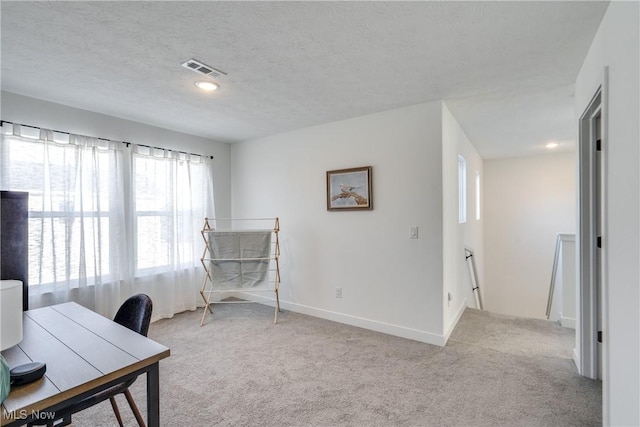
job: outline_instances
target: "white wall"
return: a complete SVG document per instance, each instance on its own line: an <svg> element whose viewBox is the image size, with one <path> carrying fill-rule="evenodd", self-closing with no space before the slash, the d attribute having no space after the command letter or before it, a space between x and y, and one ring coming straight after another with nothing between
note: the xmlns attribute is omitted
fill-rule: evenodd
<svg viewBox="0 0 640 427"><path fill-rule="evenodd" d="M472 290L471 279L465 257L465 247L473 248L478 274L478 282L481 287L484 281L483 272L483 215L476 220L476 191L475 180L476 172L480 174L481 183L484 178L483 161L447 107L443 103L443 135L442 139L443 149L443 225L444 229L443 248L444 266L443 317L445 337L450 334L466 306L476 308L475 298ZM458 155L465 157L467 168L466 178L467 194L467 222L459 223L458 206L459 208ZM448 302L448 293L452 295Z"/></svg>
<svg viewBox="0 0 640 427"><path fill-rule="evenodd" d="M281 301L287 309L435 344L444 344L442 320L442 157L441 102L432 102L308 128L232 145L233 214L235 218L274 216L281 217L281 237L283 241ZM326 211L326 171L368 165L373 166L373 211ZM411 226L419 226L419 240L409 239ZM343 289L342 300L334 297L337 286Z"/></svg>
<svg viewBox="0 0 640 427"><path fill-rule="evenodd" d="M603 419L605 425L640 425L640 202L639 146L640 88L639 78L640 48L640 3L612 1L609 6L576 81L576 117L580 116L602 81L605 66L609 67L608 114L604 137L606 210L603 243L605 262L605 296L604 342Z"/></svg>
<svg viewBox="0 0 640 427"><path fill-rule="evenodd" d="M1 92L1 114L2 120L83 135L103 138L184 151L205 155L214 156L214 186L216 215L222 217L230 216L231 197L230 190L230 144L217 142L207 139L101 114L7 92Z"/></svg>
<svg viewBox="0 0 640 427"><path fill-rule="evenodd" d="M484 301L485 309L497 313L536 318L546 318L546 310L557 232L575 233L576 224L576 200L575 153L558 153L546 155L518 158L486 160L484 164L484 224L485 272Z"/></svg>

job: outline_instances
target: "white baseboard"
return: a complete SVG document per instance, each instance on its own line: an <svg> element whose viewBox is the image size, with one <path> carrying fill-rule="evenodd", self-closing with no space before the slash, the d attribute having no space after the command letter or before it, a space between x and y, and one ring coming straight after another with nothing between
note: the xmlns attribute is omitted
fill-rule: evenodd
<svg viewBox="0 0 640 427"><path fill-rule="evenodd" d="M576 320L575 318L563 317L561 315L560 322L561 326L566 328L575 329L576 329Z"/></svg>
<svg viewBox="0 0 640 427"><path fill-rule="evenodd" d="M446 340L444 336L431 333L415 329L345 314L309 306L281 300L280 303L281 308L291 311L307 315L337 322L370 330L417 341L438 346L445 346ZM274 307L276 302L271 298L264 296L247 292L235 295L240 298L257 302Z"/></svg>
<svg viewBox="0 0 640 427"><path fill-rule="evenodd" d="M574 348L573 351L573 360L577 370L580 375L582 375L580 371L580 359L576 348Z"/></svg>
<svg viewBox="0 0 640 427"><path fill-rule="evenodd" d="M458 310L455 316L452 320L447 327L445 331L444 337L445 345L448 340L455 327L463 314L468 305L467 303L467 299L465 298L462 303L461 307Z"/></svg>

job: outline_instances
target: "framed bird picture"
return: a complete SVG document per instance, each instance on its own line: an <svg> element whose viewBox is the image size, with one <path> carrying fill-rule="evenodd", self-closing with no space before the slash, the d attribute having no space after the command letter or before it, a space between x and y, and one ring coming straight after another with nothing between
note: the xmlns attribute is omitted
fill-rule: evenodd
<svg viewBox="0 0 640 427"><path fill-rule="evenodd" d="M327 193L327 210L331 211L350 210L370 210L373 208L372 201L372 166L361 167L346 169L326 171Z"/></svg>

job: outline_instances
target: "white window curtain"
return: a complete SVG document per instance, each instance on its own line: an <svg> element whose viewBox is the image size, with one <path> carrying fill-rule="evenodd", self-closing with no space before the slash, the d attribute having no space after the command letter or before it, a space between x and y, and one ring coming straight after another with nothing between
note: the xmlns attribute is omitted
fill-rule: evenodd
<svg viewBox="0 0 640 427"><path fill-rule="evenodd" d="M29 192L29 301L32 308L68 301L75 301L108 317L112 317L122 301L132 294L144 291L154 300L153 318L169 317L176 313L201 305L198 292L203 273L199 267L198 232L205 216L213 216L213 196L210 161L206 158L135 146L128 147L119 142L58 133L48 130L5 124L2 130L2 142L0 146L0 189Z"/></svg>
<svg viewBox="0 0 640 427"><path fill-rule="evenodd" d="M195 309L202 301L199 291L204 273L200 261L204 244L200 231L203 226L205 217L213 217L213 191L210 160L205 157L140 146L132 146L133 225L135 230L135 266L136 288L150 295L154 302L154 317L169 317L178 312Z"/></svg>
<svg viewBox="0 0 640 427"><path fill-rule="evenodd" d="M129 291L130 275L126 263L126 247L121 240L126 235L123 196L123 144L14 125L4 126L2 136L0 189L29 192L29 284L29 301L32 308L68 301L76 301L100 313L109 314Z"/></svg>

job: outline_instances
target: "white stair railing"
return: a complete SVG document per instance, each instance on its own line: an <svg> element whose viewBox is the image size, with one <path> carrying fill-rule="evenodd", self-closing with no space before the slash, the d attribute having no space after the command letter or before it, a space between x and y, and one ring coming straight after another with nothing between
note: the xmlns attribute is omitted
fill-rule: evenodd
<svg viewBox="0 0 640 427"><path fill-rule="evenodd" d="M483 310L482 298L479 289L479 284L477 276L477 271L474 256L473 250L469 248L465 248L465 257L469 270L471 278L472 289L475 297L476 303L476 307L481 310Z"/></svg>
<svg viewBox="0 0 640 427"><path fill-rule="evenodd" d="M549 319L550 317L554 291L557 273L560 254L562 241L561 234L557 235L556 243L555 252L552 270L548 299L546 311L546 318Z"/></svg>
<svg viewBox="0 0 640 427"><path fill-rule="evenodd" d="M575 328L575 317L576 285L575 272L576 268L575 237L575 233L558 233L557 237L547 303L546 318L550 320L558 320L563 327Z"/></svg>

